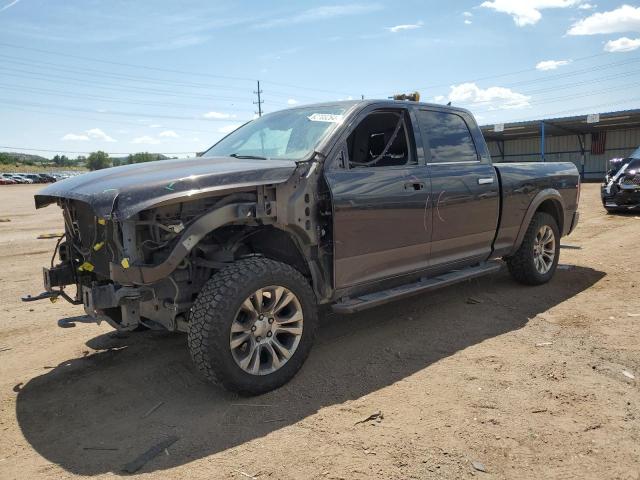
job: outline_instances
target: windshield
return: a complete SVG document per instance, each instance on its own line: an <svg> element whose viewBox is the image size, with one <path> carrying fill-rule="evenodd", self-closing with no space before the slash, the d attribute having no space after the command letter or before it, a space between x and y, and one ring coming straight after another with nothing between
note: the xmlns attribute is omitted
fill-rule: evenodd
<svg viewBox="0 0 640 480"><path fill-rule="evenodd" d="M234 156L240 158L280 159L301 160L306 159L326 136L331 133L342 120L344 113L351 105L328 105L290 109L265 115L244 125L221 140L205 153L203 157L228 156Z"/></svg>
<svg viewBox="0 0 640 480"><path fill-rule="evenodd" d="M640 159L640 147L639 147L631 154L629 158L638 159Z"/></svg>
<svg viewBox="0 0 640 480"><path fill-rule="evenodd" d="M630 161L626 167L625 172L628 173L634 174L639 171L640 171L640 157L636 157L638 158L634 158L631 162Z"/></svg>

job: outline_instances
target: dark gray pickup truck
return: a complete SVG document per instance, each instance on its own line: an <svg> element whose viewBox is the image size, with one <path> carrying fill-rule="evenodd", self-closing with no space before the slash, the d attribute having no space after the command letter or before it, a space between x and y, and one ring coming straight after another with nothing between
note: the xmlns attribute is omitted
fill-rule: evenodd
<svg viewBox="0 0 640 480"><path fill-rule="evenodd" d="M560 238L576 228L580 176L572 163L512 163L493 166L483 136L470 112L456 108L400 101L358 101L312 105L268 114L237 129L198 158L129 165L89 173L48 186L34 197L38 209L55 202L62 208L66 229L56 248L59 262L44 270L45 293L24 300L61 297L83 306L87 314L120 330L157 329L188 332L188 345L197 368L208 378L240 393L255 394L274 389L288 381L300 368L312 347L319 305L330 304L337 313L351 313L497 271L505 262L516 281L531 285L543 284L552 278L559 258ZM78 291L71 295L63 289L74 284Z"/></svg>

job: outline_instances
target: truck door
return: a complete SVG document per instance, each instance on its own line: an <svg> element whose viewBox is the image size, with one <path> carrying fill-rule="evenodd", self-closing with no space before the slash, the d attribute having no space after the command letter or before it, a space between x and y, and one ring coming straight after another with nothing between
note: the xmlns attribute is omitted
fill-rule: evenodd
<svg viewBox="0 0 640 480"><path fill-rule="evenodd" d="M329 164L325 171L325 177L331 192L333 206L334 270L334 283L336 288L348 287L427 268L431 218L427 203L430 187L427 168L421 156L417 158L414 130L408 110L404 108L378 109L368 108L346 133L338 153L340 160Z"/></svg>
<svg viewBox="0 0 640 480"><path fill-rule="evenodd" d="M430 267L461 266L472 264L485 259L489 256L496 231L499 212L499 187L496 172L492 165L483 139L472 117L464 112L426 108L417 108L415 112L421 132L431 179L433 210ZM480 136L474 138L473 130Z"/></svg>

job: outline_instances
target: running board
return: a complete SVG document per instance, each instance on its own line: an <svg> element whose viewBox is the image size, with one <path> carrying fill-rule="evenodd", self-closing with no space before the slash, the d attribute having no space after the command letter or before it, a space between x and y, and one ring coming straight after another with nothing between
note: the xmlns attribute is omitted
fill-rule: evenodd
<svg viewBox="0 0 640 480"><path fill-rule="evenodd" d="M353 313L407 297L441 288L467 280L497 272L502 268L503 263L498 261L489 261L479 265L458 270L454 270L431 278L425 278L413 283L403 285L386 290L357 296L335 303L332 307L333 311L339 314L344 314Z"/></svg>

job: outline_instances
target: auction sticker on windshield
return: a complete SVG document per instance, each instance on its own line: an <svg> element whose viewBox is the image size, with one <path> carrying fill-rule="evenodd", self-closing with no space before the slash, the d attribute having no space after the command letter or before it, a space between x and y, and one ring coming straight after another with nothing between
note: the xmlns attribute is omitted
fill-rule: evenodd
<svg viewBox="0 0 640 480"><path fill-rule="evenodd" d="M343 115L315 113L307 117L307 118L312 121L322 122L337 123L343 120Z"/></svg>

